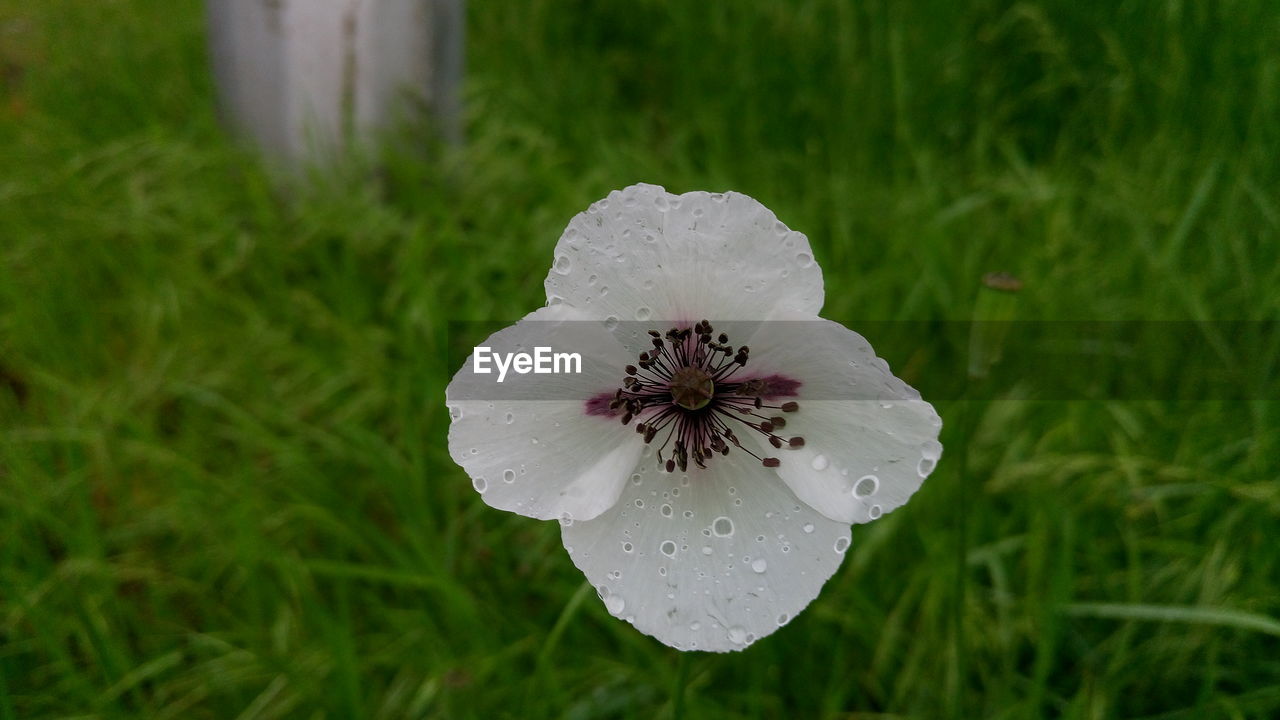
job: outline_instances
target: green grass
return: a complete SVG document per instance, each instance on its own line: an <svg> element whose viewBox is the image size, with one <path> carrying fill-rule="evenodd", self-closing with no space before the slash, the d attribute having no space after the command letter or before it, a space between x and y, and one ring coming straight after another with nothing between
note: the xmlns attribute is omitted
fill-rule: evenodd
<svg viewBox="0 0 1280 720"><path fill-rule="evenodd" d="M1280 475L1275 335L1261 336L1243 358L1215 321L1280 318L1280 7L1273 2L978 2L470 3L467 146L441 153L419 139L372 174L351 170L301 192L285 190L217 128L199 4L143 0L0 0L0 718L671 717L677 675L688 670L687 717L1264 718L1280 716ZM544 302L541 279L564 223L608 190L642 180L681 190L734 189L753 195L810 238L827 278L827 316L845 321L902 320L927 328L972 317L982 273L1007 269L1025 281L1014 310L1022 320L1195 320L1205 341L1144 355L1153 379L1147 400L1034 401L994 370L977 402L939 398L947 456L910 505L856 530L847 561L809 609L782 631L733 656L679 655L607 615L559 545L558 527L487 509L446 453L444 391L457 321L510 321ZM1168 371L1226 341L1228 361L1249 365L1250 400L1170 399L1196 379ZM924 390L965 373L963 361L886 349L891 364Z"/></svg>

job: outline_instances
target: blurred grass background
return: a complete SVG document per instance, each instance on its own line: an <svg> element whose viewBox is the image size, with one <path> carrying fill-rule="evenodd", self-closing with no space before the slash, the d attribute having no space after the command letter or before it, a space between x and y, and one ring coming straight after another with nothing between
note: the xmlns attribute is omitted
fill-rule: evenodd
<svg viewBox="0 0 1280 720"><path fill-rule="evenodd" d="M1280 318L1280 8L1273 0L948 2L470 2L467 145L444 153L418 140L383 158L379 173L346 172L288 194L217 126L199 3L152 0L0 0L0 718L669 718L678 655L606 614L560 547L558 527L486 509L445 450L448 323L512 320L544 302L542 277L566 220L608 191L644 179L674 190L735 189L753 195L810 238L827 277L827 316L842 320L967 320L984 271L1010 270L1026 283L1016 310L1022 319L1266 320ZM1272 718L1280 716L1280 490L1275 395L1244 401L1028 402L993 373L1000 402L939 402L948 455L909 506L855 533L848 559L811 608L783 630L736 655L689 657L689 717ZM964 371L963 364L923 366L886 356L911 382ZM1276 341L1263 342L1259 387L1273 387ZM1179 364L1176 352L1149 357L1154 377Z"/></svg>

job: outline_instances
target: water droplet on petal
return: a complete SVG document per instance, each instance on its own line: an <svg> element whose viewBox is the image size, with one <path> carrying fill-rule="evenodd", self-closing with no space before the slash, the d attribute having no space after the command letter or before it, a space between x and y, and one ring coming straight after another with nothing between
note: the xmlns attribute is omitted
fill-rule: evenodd
<svg viewBox="0 0 1280 720"><path fill-rule="evenodd" d="M790 618L788 614L784 613L779 615L776 621L778 626L782 626L789 622Z"/></svg>
<svg viewBox="0 0 1280 720"><path fill-rule="evenodd" d="M668 540L663 542L662 542L659 549L662 554L668 557L674 557L677 549L676 544L672 541Z"/></svg>
<svg viewBox="0 0 1280 720"><path fill-rule="evenodd" d="M868 513L869 517L874 520L879 518L882 514L882 509L880 505L874 505L869 508Z"/></svg>
<svg viewBox="0 0 1280 720"><path fill-rule="evenodd" d="M572 266L572 262L567 255L558 255L554 262L554 269L561 274L568 274Z"/></svg>
<svg viewBox="0 0 1280 720"><path fill-rule="evenodd" d="M671 517L673 513L673 508L668 504L663 504L660 509L661 514L665 517Z"/></svg>
<svg viewBox="0 0 1280 720"><path fill-rule="evenodd" d="M802 252L797 254L796 259L798 265L802 268L806 268L813 264L813 257L807 253Z"/></svg>
<svg viewBox="0 0 1280 720"><path fill-rule="evenodd" d="M815 529L813 523L805 523L802 528L806 534L811 534Z"/></svg>
<svg viewBox="0 0 1280 720"><path fill-rule="evenodd" d="M611 331L617 328L619 324L619 319L615 316L609 315L605 320L604 324L606 328Z"/></svg>
<svg viewBox="0 0 1280 720"><path fill-rule="evenodd" d="M475 490L481 493L485 492L487 488L487 481L482 477L477 477L473 479L473 486Z"/></svg>
<svg viewBox="0 0 1280 720"><path fill-rule="evenodd" d="M503 472L503 478L504 482L508 483L512 483L516 478L516 472L512 469L505 469Z"/></svg>
<svg viewBox="0 0 1280 720"><path fill-rule="evenodd" d="M621 545L625 553L632 553L634 549L633 544L629 542L625 542Z"/></svg>
<svg viewBox="0 0 1280 720"><path fill-rule="evenodd" d="M713 549L709 546L703 546L701 551L703 555L710 555L713 553Z"/></svg>
<svg viewBox="0 0 1280 720"><path fill-rule="evenodd" d="M812 468L817 471L824 471L828 466L828 460L826 456L822 454L819 454L814 456L811 462Z"/></svg>
<svg viewBox="0 0 1280 720"><path fill-rule="evenodd" d="M619 595L609 595L604 601L607 609L611 614L616 615L622 612L625 607L625 601Z"/></svg>
<svg viewBox="0 0 1280 720"><path fill-rule="evenodd" d="M767 561L761 557L751 562L751 569L757 573L764 573L767 569Z"/></svg>
<svg viewBox="0 0 1280 720"><path fill-rule="evenodd" d="M873 495L878 489L879 482L877 477L873 475L867 475L860 478L854 486L853 491L854 498L864 498Z"/></svg>
<svg viewBox="0 0 1280 720"><path fill-rule="evenodd" d="M646 321L652 316L652 310L647 307L643 306L636 309L635 316L636 320L641 321Z"/></svg>
<svg viewBox="0 0 1280 720"><path fill-rule="evenodd" d="M835 552L840 553L844 553L849 546L850 538L846 536L841 536L835 541L834 548Z"/></svg>
<svg viewBox="0 0 1280 720"><path fill-rule="evenodd" d="M925 457L920 460L917 467L917 470L919 477L924 478L928 476L932 471L935 465L935 460Z"/></svg>
<svg viewBox="0 0 1280 720"><path fill-rule="evenodd" d="M747 641L747 634L741 627L734 627L729 629L728 634L728 639L735 644L745 644Z"/></svg>
<svg viewBox="0 0 1280 720"><path fill-rule="evenodd" d="M713 521L712 530L717 537L730 537L734 532L734 525L731 519L724 516L720 516Z"/></svg>

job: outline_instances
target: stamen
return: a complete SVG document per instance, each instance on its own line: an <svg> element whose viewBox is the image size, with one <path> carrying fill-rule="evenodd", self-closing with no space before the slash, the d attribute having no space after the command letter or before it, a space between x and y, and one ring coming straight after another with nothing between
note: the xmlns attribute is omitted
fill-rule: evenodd
<svg viewBox="0 0 1280 720"><path fill-rule="evenodd" d="M732 347L726 333L715 334L712 325L704 318L690 327L672 327L665 332L649 329L652 348L638 354L638 365L626 365L622 388L618 389L609 405L610 411L623 410L623 425L644 416L635 426L647 445L663 432L666 436L657 449L657 459L668 472L687 471L690 459L701 469L717 455L728 455L732 446L760 461L764 467L778 467L781 461L774 457L763 457L743 445L732 429L733 424L761 433L773 448L798 448L804 445L803 437L782 438L775 433L786 425L785 418L756 413L765 408L790 413L800 409L796 401L770 406L764 398L793 394L798 382L774 376L736 381L733 376L750 362L750 349L746 346ZM780 381L787 390L770 394L770 384ZM663 459L669 445L671 455Z"/></svg>

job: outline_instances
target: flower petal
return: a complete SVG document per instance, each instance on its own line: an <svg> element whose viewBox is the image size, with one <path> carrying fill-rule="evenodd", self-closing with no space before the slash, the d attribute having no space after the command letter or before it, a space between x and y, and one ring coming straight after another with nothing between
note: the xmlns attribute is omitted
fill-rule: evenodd
<svg viewBox="0 0 1280 720"><path fill-rule="evenodd" d="M676 196L655 185L640 184L616 191L573 218L556 247L554 263L545 283L549 303L563 302L602 318L613 316L619 320L693 322L708 317L722 320L763 318L780 308L816 315L823 302L822 273L803 234L789 230L772 212L750 197L734 192L719 193L693 192Z"/></svg>
<svg viewBox="0 0 1280 720"><path fill-rule="evenodd" d="M919 393L895 376L862 336L828 319L763 322L751 340L750 375L780 374L800 381L796 396L782 399L798 401L799 411L785 414L786 425L779 435L804 437L804 447L775 450L754 433L764 451L782 461L776 471L801 500L828 517L845 522L866 523L904 504L933 470L943 450L938 438L942 422L932 405L920 399Z"/></svg>
<svg viewBox="0 0 1280 720"><path fill-rule="evenodd" d="M648 450L615 507L592 521L575 521L562 527L562 539L576 565L585 573L612 614L633 623L638 629L675 648L721 652L738 650L780 628L810 603L840 564L849 543L849 525L830 520L797 500L777 476L741 450L714 458L706 468L684 474L661 471L655 457Z"/></svg>
<svg viewBox="0 0 1280 720"><path fill-rule="evenodd" d="M539 519L594 518L615 503L644 446L633 427L623 426L616 418L587 414L589 399L613 391L618 383L618 371L627 361L621 347L600 323L581 321L581 314L566 306L539 309L516 324L490 336L484 346L503 352L542 346L561 348L585 348L582 374L509 374L501 385L496 384L496 373L476 374L474 353L449 385L445 395L452 419L448 439L451 457L464 468L488 505Z"/></svg>

